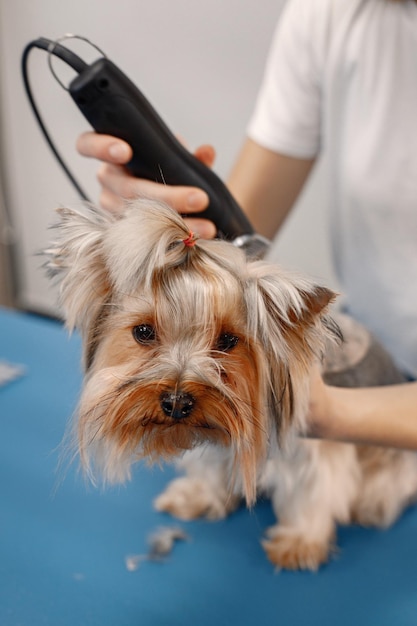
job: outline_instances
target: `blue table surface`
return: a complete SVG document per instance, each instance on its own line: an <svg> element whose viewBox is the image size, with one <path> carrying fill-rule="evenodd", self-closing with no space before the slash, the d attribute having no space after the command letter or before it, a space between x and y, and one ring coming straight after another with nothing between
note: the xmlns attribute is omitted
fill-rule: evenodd
<svg viewBox="0 0 417 626"><path fill-rule="evenodd" d="M101 490L87 485L74 466L61 476L57 468L60 455L59 447L66 425L75 408L81 384L79 337L70 338L59 323L0 309L0 359L25 365L25 375L0 389L0 626L60 626L259 625L263 624L339 626L417 626L417 509L410 509L395 526L385 532L352 527L339 529L339 555L317 573L275 572L265 557L259 539L274 519L269 502L261 502L251 511L241 509L223 522L198 521L180 524L191 540L176 544L170 558L163 563L145 562L135 571L126 570L125 556L147 551L147 538L157 527L172 524L172 518L154 511L151 502L173 475L171 468L158 469L139 466L127 486Z"/></svg>

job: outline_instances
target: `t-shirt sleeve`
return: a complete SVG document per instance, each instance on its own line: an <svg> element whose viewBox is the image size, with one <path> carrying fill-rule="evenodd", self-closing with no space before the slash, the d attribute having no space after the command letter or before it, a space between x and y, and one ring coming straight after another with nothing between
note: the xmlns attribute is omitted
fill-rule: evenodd
<svg viewBox="0 0 417 626"><path fill-rule="evenodd" d="M313 158L320 150L321 119L321 100L320 67L322 55L322 36L325 19L323 3L312 0L288 0L277 25L254 111L247 130L249 137L264 147L277 152L300 158Z"/></svg>

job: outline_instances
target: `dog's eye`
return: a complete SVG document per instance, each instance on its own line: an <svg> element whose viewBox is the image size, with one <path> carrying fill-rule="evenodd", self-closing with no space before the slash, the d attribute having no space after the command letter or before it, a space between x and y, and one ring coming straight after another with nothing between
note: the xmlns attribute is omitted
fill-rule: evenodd
<svg viewBox="0 0 417 626"><path fill-rule="evenodd" d="M134 338L138 343L143 344L149 343L154 341L156 337L155 329L152 325L148 324L141 324L133 327L132 332Z"/></svg>
<svg viewBox="0 0 417 626"><path fill-rule="evenodd" d="M231 333L225 332L220 335L217 340L216 346L217 350L225 352L232 350L235 347L239 340L239 338Z"/></svg>

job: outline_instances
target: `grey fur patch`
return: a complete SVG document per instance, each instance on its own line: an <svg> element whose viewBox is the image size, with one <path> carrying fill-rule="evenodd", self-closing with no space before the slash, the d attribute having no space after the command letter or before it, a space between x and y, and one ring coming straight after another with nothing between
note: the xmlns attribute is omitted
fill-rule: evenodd
<svg viewBox="0 0 417 626"><path fill-rule="evenodd" d="M339 345L328 345L323 365L323 377L326 383L334 386L347 387L361 387L382 386L401 383L405 382L406 378L398 368L389 354L376 338L363 326L346 315L338 314L333 317L343 333L343 343Z"/></svg>

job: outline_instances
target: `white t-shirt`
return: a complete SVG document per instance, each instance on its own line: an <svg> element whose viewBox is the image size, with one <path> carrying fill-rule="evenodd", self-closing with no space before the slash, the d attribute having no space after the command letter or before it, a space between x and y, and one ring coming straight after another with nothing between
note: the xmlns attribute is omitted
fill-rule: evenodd
<svg viewBox="0 0 417 626"><path fill-rule="evenodd" d="M325 150L328 165L332 244L335 268L351 314L369 327L382 341L404 371L417 377L417 3L412 0L288 0L277 28L260 93L248 131L249 136L259 144L274 151L296 157L309 158Z"/></svg>

